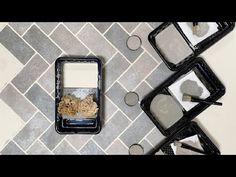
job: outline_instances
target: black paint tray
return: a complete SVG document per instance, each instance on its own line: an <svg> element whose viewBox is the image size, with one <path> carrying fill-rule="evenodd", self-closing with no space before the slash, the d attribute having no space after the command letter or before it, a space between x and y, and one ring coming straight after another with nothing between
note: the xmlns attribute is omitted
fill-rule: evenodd
<svg viewBox="0 0 236 177"><path fill-rule="evenodd" d="M100 59L96 58L85 58L65 57L61 57L56 60L55 65L55 88L55 127L57 132L61 134L96 134L100 132L101 128L101 114L102 110L101 106L102 104L101 89L102 83L101 85L102 79L102 64ZM63 65L66 63L87 63L85 64L91 63L95 64L96 63L98 67L97 84L97 88L65 88L63 85ZM74 117L70 117L62 116L62 115L58 113L57 109L62 96L69 94L76 94L77 97L84 96L91 94L95 96L93 98L96 102L98 106L98 111L95 117L91 118L86 118L78 114Z"/></svg>
<svg viewBox="0 0 236 177"><path fill-rule="evenodd" d="M189 39L185 34L178 23L176 22L165 22L150 33L148 37L150 43L155 50L159 55L163 61L168 67L170 70L175 71L179 70L187 65L192 61L200 54L203 52L222 38L231 31L232 31L235 26L235 22L215 22L218 26L218 31L214 33L205 39L200 42L196 44L192 44ZM168 28L168 27L173 24L191 50L192 50L192 54L187 56L186 58L181 59L181 61L175 64L170 62L159 47L158 46L155 40L156 36L158 36L163 30ZM167 39L166 43L170 43L174 41L174 37L170 39ZM177 48L175 47L177 46L172 46L173 49ZM178 51L175 52L178 53Z"/></svg>
<svg viewBox="0 0 236 177"><path fill-rule="evenodd" d="M187 124L198 115L210 106L210 105L203 103L199 103L191 109L187 111L183 109L183 117L181 118L167 129L162 125L161 124L152 114L150 110L150 105L154 97L159 94L163 94L170 95L172 96L168 88L170 85L176 81L182 76L187 73L193 70L208 90L210 92L210 96L205 100L212 101L216 101L225 94L225 88L224 86L217 77L211 69L207 64L202 58L198 57L193 60L192 63L168 78L168 79L155 89L147 95L144 98L141 102L141 107L143 110L161 132L164 136L168 136L172 135Z"/></svg>
<svg viewBox="0 0 236 177"><path fill-rule="evenodd" d="M178 131L174 134L168 137L164 140L150 152L147 154L151 155L155 155L155 153L161 150L165 155L174 155L174 153L170 145L172 143L176 140L178 141L191 136L196 135L198 136L199 140L204 151L207 155L219 155L221 154L219 150L209 138L198 125L196 122L190 122L189 124L183 127Z"/></svg>

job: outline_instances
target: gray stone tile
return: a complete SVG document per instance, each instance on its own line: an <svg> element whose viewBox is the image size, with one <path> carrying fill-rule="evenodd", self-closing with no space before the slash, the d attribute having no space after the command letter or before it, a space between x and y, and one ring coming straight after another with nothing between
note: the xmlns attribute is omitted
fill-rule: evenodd
<svg viewBox="0 0 236 177"><path fill-rule="evenodd" d="M142 41L142 47L146 49L158 62L161 62L162 61L160 57L155 50L151 45L148 40L148 37L149 33L153 30L145 23L141 23L137 29L132 33L132 35L136 35L140 37Z"/></svg>
<svg viewBox="0 0 236 177"><path fill-rule="evenodd" d="M64 23L70 30L73 34L75 34L87 23L83 22L64 22Z"/></svg>
<svg viewBox="0 0 236 177"><path fill-rule="evenodd" d="M161 134L161 132L156 128L153 130L152 131L146 138L154 147L158 145L164 138L165 140L165 136Z"/></svg>
<svg viewBox="0 0 236 177"><path fill-rule="evenodd" d="M81 155L105 155L104 151L99 147L91 140L80 150Z"/></svg>
<svg viewBox="0 0 236 177"><path fill-rule="evenodd" d="M38 82L44 89L48 91L48 93L51 93L55 88L55 67L54 63L42 77L41 75L41 77L38 81Z"/></svg>
<svg viewBox="0 0 236 177"><path fill-rule="evenodd" d="M142 82L135 90L135 92L139 95L139 99L140 103L141 101L146 95L152 91L152 89L149 85L144 82Z"/></svg>
<svg viewBox="0 0 236 177"><path fill-rule="evenodd" d="M54 121L55 119L55 104L53 99L37 84L34 84L26 94L25 94L28 99L37 107L38 107L38 109L42 111L42 113L46 115L51 121Z"/></svg>
<svg viewBox="0 0 236 177"><path fill-rule="evenodd" d="M39 136L42 134L45 129L49 127L50 123L49 122L41 113L37 113L26 125L14 138L15 142L19 145L20 145L22 149L26 150L38 137Z"/></svg>
<svg viewBox="0 0 236 177"><path fill-rule="evenodd" d="M108 98L104 97L103 101L104 99L104 112L103 110L104 114L104 120L102 120L104 123L108 121L111 117L111 116L117 109L114 105Z"/></svg>
<svg viewBox="0 0 236 177"><path fill-rule="evenodd" d="M130 122L119 110L105 125L99 134L94 136L93 138L97 143L99 146L105 150L115 139L117 137L118 137L121 132L129 125Z"/></svg>
<svg viewBox="0 0 236 177"><path fill-rule="evenodd" d="M41 29L42 30L47 34L51 33L53 29L57 26L58 23L56 22L38 22L37 24Z"/></svg>
<svg viewBox="0 0 236 177"><path fill-rule="evenodd" d="M43 145L42 144L38 139L29 149L28 151L27 149L27 153L31 155L49 155L53 153L51 152Z"/></svg>
<svg viewBox="0 0 236 177"><path fill-rule="evenodd" d="M90 139L92 135L84 134L78 134L74 135L69 135L65 138L78 150L84 145L85 145L86 142Z"/></svg>
<svg viewBox="0 0 236 177"><path fill-rule="evenodd" d="M153 147L152 146L148 141L144 139L144 140L141 141L140 144L143 148L144 150L144 154L145 154L149 153L152 149L153 151Z"/></svg>
<svg viewBox="0 0 236 177"><path fill-rule="evenodd" d="M53 154L62 155L73 155L78 154L71 146L71 145L64 140L63 140L57 148L53 151L55 153Z"/></svg>
<svg viewBox="0 0 236 177"><path fill-rule="evenodd" d="M116 51L104 38L104 37L97 32L92 25L88 24L79 32L79 33L77 36L86 46L90 48L91 51L97 55L101 56L103 58L107 61L108 60L113 56ZM99 44L100 45L95 45L95 44Z"/></svg>
<svg viewBox="0 0 236 177"><path fill-rule="evenodd" d="M161 63L152 73L146 80L153 88L156 88L158 86L173 74L174 74L174 72L167 68L167 66L163 63Z"/></svg>
<svg viewBox="0 0 236 177"><path fill-rule="evenodd" d="M121 22L120 24L125 28L128 33L131 33L139 23L137 22Z"/></svg>
<svg viewBox="0 0 236 177"><path fill-rule="evenodd" d="M9 24L20 36L25 33L25 31L29 28L32 23L28 22L10 22Z"/></svg>
<svg viewBox="0 0 236 177"><path fill-rule="evenodd" d="M124 101L124 98L127 92L124 89L120 84L116 82L109 90L106 94L111 100L112 101L132 120L134 120L141 112L142 111L138 103L137 105L136 105L132 107L126 105Z"/></svg>
<svg viewBox="0 0 236 177"><path fill-rule="evenodd" d="M104 90L107 90L112 83L128 68L130 64L127 61L121 54L117 53L109 62L104 68L103 70L105 83L104 84Z"/></svg>
<svg viewBox="0 0 236 177"><path fill-rule="evenodd" d="M132 124L120 137L120 138L128 147L135 143L137 143L151 130L154 126L154 125L144 112L132 123Z"/></svg>
<svg viewBox="0 0 236 177"><path fill-rule="evenodd" d="M4 148L1 152L2 155L24 155L25 153L12 141L10 141Z"/></svg>
<svg viewBox="0 0 236 177"><path fill-rule="evenodd" d="M106 151L109 155L127 155L129 154L128 151L127 147L123 145L119 139L117 139Z"/></svg>
<svg viewBox="0 0 236 177"><path fill-rule="evenodd" d="M60 54L61 54L61 50L40 30L37 26L33 25L27 32L23 37L36 51L50 63L53 63Z"/></svg>
<svg viewBox="0 0 236 177"><path fill-rule="evenodd" d="M38 55L35 55L30 61L12 81L13 84L23 93L27 90L40 75L46 70L49 65Z"/></svg>
<svg viewBox="0 0 236 177"><path fill-rule="evenodd" d="M40 137L40 140L49 148L47 149L53 150L58 144L65 136L63 135L58 134L55 130L55 126L53 123L48 130Z"/></svg>
<svg viewBox="0 0 236 177"><path fill-rule="evenodd" d="M112 24L112 22L94 22L93 25L102 33L104 33Z"/></svg>
<svg viewBox="0 0 236 177"><path fill-rule="evenodd" d="M133 51L131 50L127 47L126 42L129 36L118 24L114 24L105 34L104 36L122 53L130 62L134 62L137 57L142 53L143 49L141 48L137 49L139 50Z"/></svg>
<svg viewBox="0 0 236 177"><path fill-rule="evenodd" d="M160 26L163 22L149 22L150 26L154 29Z"/></svg>
<svg viewBox="0 0 236 177"><path fill-rule="evenodd" d="M126 71L126 72L119 80L127 90L133 90L155 67L158 64L146 53L145 53L132 65L133 66Z"/></svg>
<svg viewBox="0 0 236 177"><path fill-rule="evenodd" d="M18 36L9 26L6 26L0 33L0 42L23 64L26 64L27 62L33 55L35 53L33 49Z"/></svg>
<svg viewBox="0 0 236 177"><path fill-rule="evenodd" d="M87 55L89 51L76 37L61 24L56 28L56 29L50 36L52 40L53 40L69 55L78 55L82 56Z"/></svg>
<svg viewBox="0 0 236 177"><path fill-rule="evenodd" d="M51 94L51 95L55 100L55 89Z"/></svg>
<svg viewBox="0 0 236 177"><path fill-rule="evenodd" d="M25 122L32 117L35 112L36 112L36 108L27 101L14 87L9 84L1 93L0 96L0 98L16 112Z"/></svg>

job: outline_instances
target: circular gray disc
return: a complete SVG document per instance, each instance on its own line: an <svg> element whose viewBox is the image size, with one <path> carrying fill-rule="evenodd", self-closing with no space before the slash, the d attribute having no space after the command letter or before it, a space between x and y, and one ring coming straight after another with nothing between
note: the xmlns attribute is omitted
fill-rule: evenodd
<svg viewBox="0 0 236 177"><path fill-rule="evenodd" d="M138 144L134 144L130 146L129 149L129 154L132 155L143 155L144 154L144 150L142 146Z"/></svg>
<svg viewBox="0 0 236 177"><path fill-rule="evenodd" d="M129 49L134 51L139 49L141 46L141 42L142 44L140 37L136 35L132 35L134 36L130 36L127 40L127 46Z"/></svg>
<svg viewBox="0 0 236 177"><path fill-rule="evenodd" d="M125 96L124 100L125 102L128 106L133 106L137 104L139 100L139 97L137 93L133 92L128 92Z"/></svg>

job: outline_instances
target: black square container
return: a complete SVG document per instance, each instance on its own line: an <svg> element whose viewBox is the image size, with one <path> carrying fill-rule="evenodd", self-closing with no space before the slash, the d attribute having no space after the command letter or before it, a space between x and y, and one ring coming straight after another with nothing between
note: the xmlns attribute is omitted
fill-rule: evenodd
<svg viewBox="0 0 236 177"><path fill-rule="evenodd" d="M150 110L150 106L151 102L155 96L159 94L172 95L168 87L180 78L185 74L193 71L203 83L210 93L210 96L205 99L211 101L216 101L225 94L225 87L220 81L215 74L203 59L197 56L214 44L222 38L227 34L234 29L236 23L230 22L216 22L217 26L217 32L210 35L201 41L193 45L183 31L178 23L174 22L166 22L161 25L151 32L148 37L150 43L170 70L175 71L175 74L171 76L165 81L151 92L143 98L140 105L143 110L148 116L160 131L166 138L150 153L154 155L157 151L162 150L166 154L174 154L172 149L170 145L175 140L180 140L190 136L197 135L205 152L208 154L220 154L220 151L218 149L196 123L192 121L194 118L210 106L204 103L199 103L191 109L187 111L183 109L183 116L169 127L165 128L158 119L157 120ZM179 58L176 63L170 62L159 46L162 42L157 44L156 40L156 36L160 34L163 30L169 27L171 24L171 28L175 30L175 34L177 34L185 44L186 48L191 49L191 53L185 58ZM164 40L165 43L170 44L173 42L174 34L166 41ZM170 49L174 48L179 43L176 43L170 47Z"/></svg>
<svg viewBox="0 0 236 177"><path fill-rule="evenodd" d="M210 96L205 100L212 101L216 101L225 94L225 88L224 86L217 77L211 69L207 64L202 58L198 57L193 60L192 63L168 78L168 79L143 98L141 102L141 107L143 110L161 132L164 136L168 136L172 135L178 131L180 129L185 126L189 124L192 119L193 119L202 112L210 106L210 105L203 103L199 103L191 109L189 111L183 110L183 117L181 118L171 126L170 127L166 129L155 117L151 112L150 109L150 105L154 97L159 94L172 95L169 90L168 87L176 81L182 76L185 74L191 72L189 71L194 71L196 74L204 84L210 93Z"/></svg>
<svg viewBox="0 0 236 177"><path fill-rule="evenodd" d="M232 31L235 26L235 22L216 22L218 30L218 31L209 36L200 42L196 44L192 44L189 39L185 34L178 23L176 22L165 22L150 33L148 37L150 43L155 50L159 55L163 61L168 67L170 70L175 71L180 70L180 69L185 67L186 66L191 62L200 54L218 41L231 31ZM181 59L181 61L175 64L169 61L163 52L157 44L155 38L159 35L160 35L163 30L167 29L170 25L174 25L178 32L192 51L192 53L185 58ZM173 50L175 50L176 46L172 46ZM171 45L171 41L168 41L167 42Z"/></svg>
<svg viewBox="0 0 236 177"><path fill-rule="evenodd" d="M101 92L102 82L102 63L100 59L96 58L86 58L66 57L61 57L56 60L55 65L55 121L55 127L56 131L60 134L97 134L100 132L101 128L101 124L102 106L101 108L102 102ZM66 63L96 63L98 66L97 84L97 88L64 88L63 85L63 65ZM65 117L58 113L57 109L62 96L69 93L71 93L75 90L78 95L85 95L92 94L94 95L94 99L96 102L99 108L95 118L86 118L81 116L73 117Z"/></svg>
<svg viewBox="0 0 236 177"><path fill-rule="evenodd" d="M176 140L178 141L185 138L192 136L197 135L201 145L204 151L207 155L219 155L221 154L219 150L209 138L198 125L197 123L192 121L187 125L181 128L174 134L170 136L165 139L157 146L152 151L147 154L151 155L155 155L155 153L161 150L165 155L174 155L174 153L170 145L172 143Z"/></svg>

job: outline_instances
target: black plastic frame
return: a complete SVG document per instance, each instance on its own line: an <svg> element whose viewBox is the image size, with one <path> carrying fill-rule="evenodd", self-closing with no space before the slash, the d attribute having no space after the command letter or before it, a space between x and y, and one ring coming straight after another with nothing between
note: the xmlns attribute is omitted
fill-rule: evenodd
<svg viewBox="0 0 236 177"><path fill-rule="evenodd" d="M153 155L160 150L162 150L163 153L168 155L172 155L174 154L170 153L171 148L170 144L174 142L176 140L180 140L194 135L198 135L198 137L204 150L207 154L208 155L219 155L221 154L219 150L213 143L209 138L198 125L196 122L192 122L192 120L187 126L183 127L180 129L174 134L170 136L165 139L157 146L153 150L148 153L149 155Z"/></svg>
<svg viewBox="0 0 236 177"><path fill-rule="evenodd" d="M61 57L56 60L55 65L55 127L56 131L60 134L98 134L101 130L101 121L102 109L101 104L102 106L102 98L101 94L102 86L102 63L100 59L98 58L94 58L88 57L90 58L72 57ZM65 118L64 120L58 112L57 113L57 108L63 93L63 83L62 68L63 64L68 62L73 63L76 63L81 62L85 63L89 62L90 63L96 62L98 65L98 79L97 98L97 102L99 110L98 109L97 117L93 120L95 121L93 125L91 126L90 127L88 123L84 125L82 120L79 124L77 124L69 127L65 127L64 124Z"/></svg>
<svg viewBox="0 0 236 177"><path fill-rule="evenodd" d="M149 34L148 39L150 43L157 53L170 70L175 71L179 70L186 66L191 62L200 54L206 50L234 29L236 23L232 22L216 22L219 26L219 31L208 37L199 43L195 46L192 45L181 29L177 22L165 22L155 29ZM182 36L189 46L193 51L193 54L183 59L180 63L176 64L174 64L168 61L161 52L161 50L159 50L157 44L156 46L155 38L157 35L171 24L173 24Z"/></svg>
<svg viewBox="0 0 236 177"><path fill-rule="evenodd" d="M178 121L170 127L166 129L157 121L150 111L150 105L152 100L156 95L167 91L164 91L181 76L187 73L196 67L201 70L204 75L204 79L206 79L211 85L213 89L213 90L210 94L210 96L205 100L212 101L216 101L225 94L225 88L224 86L217 77L211 69L207 64L202 58L198 57L189 65L183 69L177 72L176 73L176 74L171 76L164 82L143 98L140 105L143 110L161 132L164 136L169 136L173 134L179 130L181 128L185 126L193 119L202 112L210 106L210 105L204 103L200 103L190 110L185 112L184 111L184 116Z"/></svg>

